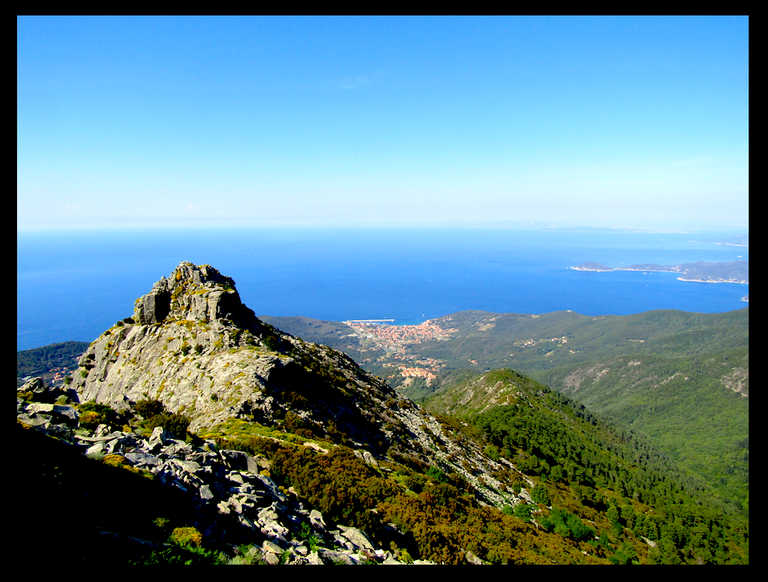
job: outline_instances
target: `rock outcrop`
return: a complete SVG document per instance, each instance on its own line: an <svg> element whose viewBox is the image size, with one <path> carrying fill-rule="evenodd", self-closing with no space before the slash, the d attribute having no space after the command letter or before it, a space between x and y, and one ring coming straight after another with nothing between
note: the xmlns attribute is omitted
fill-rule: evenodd
<svg viewBox="0 0 768 582"><path fill-rule="evenodd" d="M203 322L230 321L244 328L259 328L259 323L252 311L242 304L232 279L223 275L209 265L196 266L184 261L176 269L169 279L163 277L154 284L151 292L136 301L133 320L138 324L148 325L163 323L166 319L178 321L189 320Z"/></svg>

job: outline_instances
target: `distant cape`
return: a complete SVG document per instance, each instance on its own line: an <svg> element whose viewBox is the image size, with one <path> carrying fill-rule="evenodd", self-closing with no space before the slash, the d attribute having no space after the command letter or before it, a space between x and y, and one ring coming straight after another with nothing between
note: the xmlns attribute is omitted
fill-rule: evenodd
<svg viewBox="0 0 768 582"><path fill-rule="evenodd" d="M618 271L671 272L680 274L678 279L684 281L749 284L749 261L737 261L714 263L700 261L700 262L675 265L659 265L654 263L646 264L636 264L625 267L621 267L614 269L602 264L594 262L587 262L570 268L574 270L599 272Z"/></svg>

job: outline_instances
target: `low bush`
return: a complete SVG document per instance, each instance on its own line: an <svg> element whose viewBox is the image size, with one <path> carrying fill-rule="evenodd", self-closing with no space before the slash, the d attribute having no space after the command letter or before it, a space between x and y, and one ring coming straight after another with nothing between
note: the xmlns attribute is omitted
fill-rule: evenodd
<svg viewBox="0 0 768 582"><path fill-rule="evenodd" d="M145 418L144 419L143 427L150 431L159 426L172 433L175 438L183 440L187 437L188 429L191 420L186 416L179 413L172 413L167 410L162 402L158 400L147 399L137 402L134 408L135 412Z"/></svg>
<svg viewBox="0 0 768 582"><path fill-rule="evenodd" d="M109 406L91 401L82 404L78 407L79 413L79 424L83 427L92 430L96 428L99 424L104 424L114 428L122 428L123 420L117 412Z"/></svg>

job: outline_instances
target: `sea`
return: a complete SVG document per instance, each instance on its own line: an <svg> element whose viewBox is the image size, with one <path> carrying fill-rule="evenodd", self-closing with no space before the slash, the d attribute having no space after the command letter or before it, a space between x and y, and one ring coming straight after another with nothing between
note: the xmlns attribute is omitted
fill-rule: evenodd
<svg viewBox="0 0 768 582"><path fill-rule="evenodd" d="M587 229L423 228L178 228L170 228L22 231L17 232L17 351L72 340L90 342L119 320L132 315L134 300L150 291L154 282L170 274L181 261L211 265L234 280L243 302L258 315L301 316L324 320L389 319L396 325L410 325L464 310L532 314L569 310L586 315L627 315L661 308L713 314L747 307L748 284L682 282L673 272L585 272L570 268L590 260L613 268L641 263L671 265L701 261L718 262L749 259L748 248L712 243L743 232L731 231L661 233Z"/></svg>

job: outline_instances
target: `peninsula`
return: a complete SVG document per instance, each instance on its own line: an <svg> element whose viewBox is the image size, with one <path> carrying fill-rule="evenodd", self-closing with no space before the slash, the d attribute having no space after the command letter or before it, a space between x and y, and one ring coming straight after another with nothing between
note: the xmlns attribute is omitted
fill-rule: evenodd
<svg viewBox="0 0 768 582"><path fill-rule="evenodd" d="M703 261L678 265L659 265L654 263L644 264L636 264L625 267L621 267L614 269L595 262L588 262L572 267L573 270L602 272L617 271L671 272L680 274L678 280L687 281L718 283L730 283L749 284L749 262L745 260L728 262L714 263Z"/></svg>

